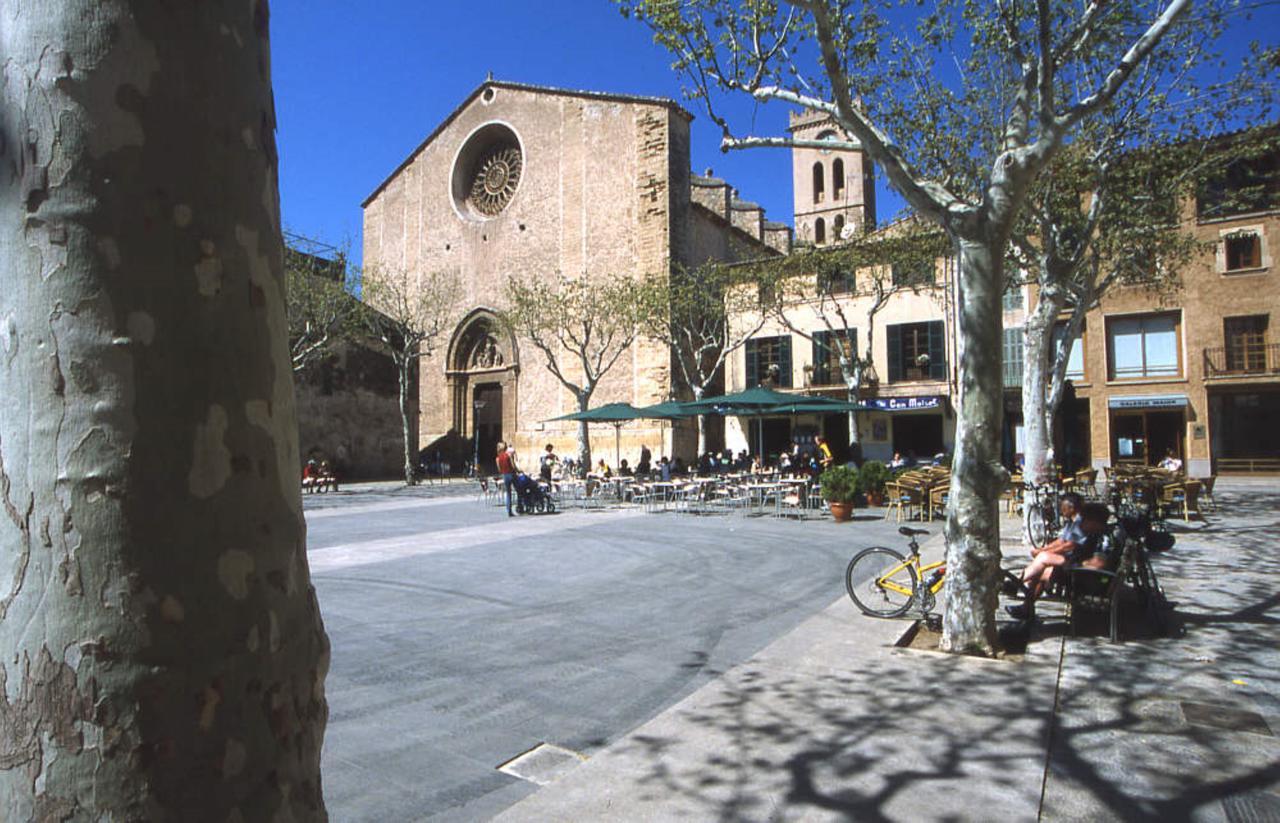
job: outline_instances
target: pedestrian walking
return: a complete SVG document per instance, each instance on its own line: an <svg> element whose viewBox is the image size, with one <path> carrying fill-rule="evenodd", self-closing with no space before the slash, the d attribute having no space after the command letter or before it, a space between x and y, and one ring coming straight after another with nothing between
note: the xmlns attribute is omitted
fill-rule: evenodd
<svg viewBox="0 0 1280 823"><path fill-rule="evenodd" d="M515 516L512 508L513 486L515 475L517 471L514 448L509 448L503 440L497 443L496 456L497 467L502 479L504 488L507 513L510 518Z"/></svg>

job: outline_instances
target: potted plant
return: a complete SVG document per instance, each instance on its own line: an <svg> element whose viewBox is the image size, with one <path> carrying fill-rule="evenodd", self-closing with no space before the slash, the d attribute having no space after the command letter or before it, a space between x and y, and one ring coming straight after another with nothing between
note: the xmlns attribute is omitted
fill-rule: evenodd
<svg viewBox="0 0 1280 823"><path fill-rule="evenodd" d="M869 505L880 506L884 504L885 486L891 474L883 462L871 460L864 463L858 475L859 489L866 497Z"/></svg>
<svg viewBox="0 0 1280 823"><path fill-rule="evenodd" d="M847 466L833 466L822 473L819 479L823 496L829 505L835 521L848 521L851 517L853 504L858 491L858 470Z"/></svg>

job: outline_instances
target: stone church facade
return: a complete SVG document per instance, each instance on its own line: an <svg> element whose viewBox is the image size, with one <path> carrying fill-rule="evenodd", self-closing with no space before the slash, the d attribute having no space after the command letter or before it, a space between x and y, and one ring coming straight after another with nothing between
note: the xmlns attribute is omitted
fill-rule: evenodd
<svg viewBox="0 0 1280 823"><path fill-rule="evenodd" d="M451 330L420 363L420 443L476 444L487 461L498 438L513 442L529 463L547 442L572 455L577 424L547 421L577 409L571 394L560 385L532 345L513 338L498 322L507 281L626 272L637 277L715 259L733 261L790 253L791 228L767 220L760 206L740 199L726 181L690 172L690 114L672 100L556 89L489 80L476 89L364 200L363 253L366 270L455 271L463 284ZM674 381L670 353L656 341L640 339L599 385L591 405L623 400L639 407L686 395ZM633 460L642 442L656 454L692 453L692 428L639 420L622 428L623 454ZM605 426L591 428L593 454L613 456L614 431Z"/></svg>

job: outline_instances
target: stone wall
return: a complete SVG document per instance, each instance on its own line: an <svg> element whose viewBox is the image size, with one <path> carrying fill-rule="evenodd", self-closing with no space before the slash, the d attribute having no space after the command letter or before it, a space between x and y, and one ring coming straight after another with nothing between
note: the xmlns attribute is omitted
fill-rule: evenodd
<svg viewBox="0 0 1280 823"><path fill-rule="evenodd" d="M402 424L398 404L398 383L396 369L389 356L364 345L349 343L339 346L332 357L294 377L299 426L299 452L303 461L313 458L332 460L342 479L403 478L403 453Z"/></svg>

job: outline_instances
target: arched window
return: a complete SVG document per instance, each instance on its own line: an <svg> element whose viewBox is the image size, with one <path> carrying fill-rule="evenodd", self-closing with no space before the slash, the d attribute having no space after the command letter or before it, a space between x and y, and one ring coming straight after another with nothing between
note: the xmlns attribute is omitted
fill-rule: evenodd
<svg viewBox="0 0 1280 823"><path fill-rule="evenodd" d="M812 169L813 183L813 199L815 203L823 202L825 189L824 180L824 170L821 162L815 162Z"/></svg>
<svg viewBox="0 0 1280 823"><path fill-rule="evenodd" d="M833 241L837 241L843 239L843 230L845 223L845 219L843 215L836 215L833 220L832 229Z"/></svg>
<svg viewBox="0 0 1280 823"><path fill-rule="evenodd" d="M832 168L832 183L833 199L838 200L843 197L843 191L845 184L845 176L843 160L839 158L834 160Z"/></svg>
<svg viewBox="0 0 1280 823"><path fill-rule="evenodd" d="M823 218L820 217L815 220L814 232L815 244L823 244L826 242L825 231L825 222Z"/></svg>

